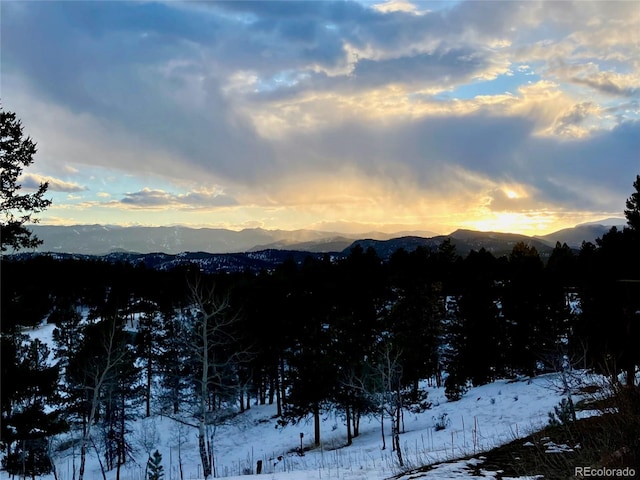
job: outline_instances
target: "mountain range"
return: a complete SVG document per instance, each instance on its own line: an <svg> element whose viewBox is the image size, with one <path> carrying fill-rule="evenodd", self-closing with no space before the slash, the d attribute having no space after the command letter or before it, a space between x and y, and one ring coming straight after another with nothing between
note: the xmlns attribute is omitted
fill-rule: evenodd
<svg viewBox="0 0 640 480"><path fill-rule="evenodd" d="M255 252L270 250L300 251L317 253L330 252L337 253L347 251L356 243L366 248L372 246L383 259L401 247L411 250L420 245L435 249L445 238L450 238L460 254L465 254L472 249L484 248L497 255L509 252L515 243L522 241L536 247L542 255L553 248L557 242L564 243L574 248L579 248L583 241L593 242L615 226L622 228L626 222L620 217L593 223L582 224L546 235L531 237L517 234L463 230L457 230L448 235L440 235L425 231L400 232L393 234L375 232L359 235L346 235L342 233L310 230L268 230L259 228L236 231L224 229L176 227L128 227L97 225L57 226L35 225L30 227L34 234L44 242L36 252L67 253L89 255L104 255L112 253L161 253L171 255L187 252L228 253Z"/></svg>

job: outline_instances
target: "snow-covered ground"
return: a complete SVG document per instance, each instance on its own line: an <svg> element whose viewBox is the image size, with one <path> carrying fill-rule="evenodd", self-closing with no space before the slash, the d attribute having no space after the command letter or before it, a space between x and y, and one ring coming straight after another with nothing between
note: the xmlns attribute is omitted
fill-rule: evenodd
<svg viewBox="0 0 640 480"><path fill-rule="evenodd" d="M380 421L376 418L362 418L359 436L346 448L346 422L339 414L330 413L323 415L321 429L322 447L309 449L302 455L298 454L302 432L304 448L313 446L313 420L284 427L277 426L275 406L255 406L236 417L232 424L218 427L214 439L216 474L238 480L252 478L246 475L254 472L258 461L262 461L262 475L253 477L277 480L381 480L400 473L396 453L391 451L391 439L387 437L387 449L382 450ZM472 388L457 402L447 402L443 388L427 387L432 409L420 414L404 413L405 432L400 436L405 466L414 467L475 455L472 462L481 462L481 452L526 435L548 424L548 414L561 400L558 374L548 374L531 379L525 378L514 381L501 380L488 385ZM134 459L124 465L121 480L143 480L148 454L158 449L162 455L166 480L181 480L180 462L182 466L182 480L202 478L196 429L184 426L166 417L155 416L132 421L130 442L135 449ZM440 464L428 472L400 478L448 479L477 479L467 467L469 460ZM56 452L55 463L59 480L72 480L74 469L80 467L77 449L75 453L70 449ZM100 480L102 476L95 452L91 452L87 459L86 480ZM45 341L50 339L52 327L48 325L28 333ZM446 428L436 431L435 424L444 420ZM108 473L107 479L114 480L115 470ZM486 472L484 478L496 478L494 473ZM384 431L389 435L390 426L387 420ZM8 478L6 472L2 472L0 479Z"/></svg>

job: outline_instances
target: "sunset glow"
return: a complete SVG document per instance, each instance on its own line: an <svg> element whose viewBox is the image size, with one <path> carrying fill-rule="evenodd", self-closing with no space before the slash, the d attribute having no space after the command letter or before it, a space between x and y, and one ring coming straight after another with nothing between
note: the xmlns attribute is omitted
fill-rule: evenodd
<svg viewBox="0 0 640 480"><path fill-rule="evenodd" d="M635 2L476 2L377 1L373 2L83 2L2 2L2 106L16 113L38 145L37 160L22 179L25 190L47 180L53 204L41 217L41 224L187 225L231 228L314 229L348 232L423 230L446 234L458 228L540 234L608 217L623 217L624 202L640 169L640 10Z"/></svg>

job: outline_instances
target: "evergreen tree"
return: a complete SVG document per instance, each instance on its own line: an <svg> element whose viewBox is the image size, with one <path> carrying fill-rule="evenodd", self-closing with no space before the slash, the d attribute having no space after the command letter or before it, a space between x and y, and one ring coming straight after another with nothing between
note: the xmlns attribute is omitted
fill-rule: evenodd
<svg viewBox="0 0 640 480"><path fill-rule="evenodd" d="M543 302L542 290L544 286L543 277L543 264L536 248L519 241L513 248L508 265L509 272L505 287L502 305L509 336L508 363L518 372L533 375L537 372L545 333L545 308Z"/></svg>
<svg viewBox="0 0 640 480"><path fill-rule="evenodd" d="M2 463L5 470L11 474L27 474L33 477L53 472L53 464L49 455L49 437L67 430L67 424L61 416L61 410L52 407L57 404L58 366L48 366L47 359L50 353L48 347L37 339L28 342L24 335L17 334L10 337L5 335L1 336L2 344L2 421L0 445L6 453Z"/></svg>
<svg viewBox="0 0 640 480"><path fill-rule="evenodd" d="M506 330L499 306L502 282L499 275L499 262L491 253L481 248L480 252L473 251L462 261L459 270L458 293L449 304L444 342L446 346L445 357L447 376L445 383L445 392L449 399L457 401L466 390L469 379L475 385L484 384L504 374L505 368L504 351L507 345Z"/></svg>
<svg viewBox="0 0 640 480"><path fill-rule="evenodd" d="M138 382L139 376L139 370L135 365L135 357L131 348L129 348L127 335L123 333L115 352L119 359L112 372L105 380L103 387L102 403L103 413L101 424L107 469L117 468L117 477L119 478L120 467L125 464L132 451L132 447L128 439L129 430L128 425L133 416L131 412L135 406L136 400L140 399L141 389Z"/></svg>
<svg viewBox="0 0 640 480"><path fill-rule="evenodd" d="M289 330L285 306L287 293L286 278L282 273L282 268L277 268L275 272L271 273L264 271L255 276L246 275L242 279L240 288L234 288L235 297L242 302L244 315L241 320L241 325L247 345L251 346L252 355L247 366L251 373L251 380L257 403L263 405L277 403L277 417L282 416L282 382L283 378L280 366L284 361L284 351L289 341Z"/></svg>
<svg viewBox="0 0 640 480"><path fill-rule="evenodd" d="M640 235L640 175L637 175L633 185L635 190L626 201L626 208L624 212L628 223L628 227L636 233L636 235Z"/></svg>
<svg viewBox="0 0 640 480"><path fill-rule="evenodd" d="M147 476L147 480L163 480L164 476L164 468L162 464L162 456L157 449L153 454L153 456L150 456L147 463L147 469L148 473Z"/></svg>
<svg viewBox="0 0 640 480"><path fill-rule="evenodd" d="M419 248L410 253L400 250L391 257L390 264L392 289L395 294L391 308L387 309L387 329L392 338L392 342L401 351L400 360L403 371L403 381L411 387L413 395L418 395L418 381L422 379L435 378L439 382L441 363L439 346L442 340L442 320L444 316L444 297L442 293L442 283L434 277L433 258L425 248Z"/></svg>
<svg viewBox="0 0 640 480"><path fill-rule="evenodd" d="M51 281L52 275L50 268L53 263L52 259L42 256L25 261L2 260L2 280L10 279L12 281L3 281L0 290L2 300L0 305L1 313L1 328L4 333L24 327L33 327L40 324L53 307L51 291L53 285Z"/></svg>
<svg viewBox="0 0 640 480"><path fill-rule="evenodd" d="M41 183L35 192L26 194L19 193L22 188L18 181L24 169L33 163L33 158L36 152L36 145L30 137L23 138L23 126L14 113L0 109L0 251L4 252L9 248L15 249L32 248L42 243L24 225L30 222L36 223L37 219L32 217L33 213L41 212L51 204L50 200L43 198L48 188L48 183Z"/></svg>
<svg viewBox="0 0 640 480"><path fill-rule="evenodd" d="M366 359L371 357L376 341L380 333L380 319L388 296L386 271L381 260L371 247L366 252L359 246L353 248L349 256L333 268L325 265L328 286L324 287L322 294L329 301L333 300L328 316L329 355L337 382L332 385L333 390L332 399L339 409L345 413L347 430L347 444L351 444L353 436L358 436L360 416L369 409L367 401L353 383L353 379L361 376Z"/></svg>
<svg viewBox="0 0 640 480"><path fill-rule="evenodd" d="M628 384L635 384L635 368L640 362L637 345L640 340L640 331L636 312L640 310L640 237L634 227L636 192L627 201L628 209L625 213L629 221L629 226L621 231L614 227L595 242L598 246L584 245L579 257L582 276L580 286L581 314L575 330L574 343L580 345L585 351L588 365L603 373L615 375L624 370ZM637 179L633 186L638 188Z"/></svg>
<svg viewBox="0 0 640 480"><path fill-rule="evenodd" d="M544 308L540 334L541 357L548 368L554 371L561 370L566 362L564 357L569 354L569 335L576 319L576 312L572 311L570 304L570 299L575 293L578 278L577 259L571 248L564 244L557 243L545 267L543 274L542 303Z"/></svg>
<svg viewBox="0 0 640 480"><path fill-rule="evenodd" d="M84 478L87 450L94 440L94 429L103 408L113 406L113 410L117 409L109 397L114 391L122 369L128 370L131 360L130 354L122 328L122 320L115 314L101 319L95 323L89 323L83 327L83 339L79 349L70 360L66 370L66 381L72 392L69 398L72 403L70 410L76 412L81 428L79 480ZM118 423L112 435L119 435L118 440L124 441L122 423ZM102 425L114 420L112 416L105 414ZM123 443L116 449L122 461Z"/></svg>
<svg viewBox="0 0 640 480"><path fill-rule="evenodd" d="M290 319L292 341L287 353L286 363L289 369L287 373L286 384L288 391L281 423L296 422L311 414L314 422L314 444L320 446L320 415L331 399L337 380L335 369L335 358L331 354L331 298L327 295L328 279L326 268L330 268L330 264L319 264L314 260L308 258L300 272L291 271L295 278L290 294L287 299L286 312Z"/></svg>
<svg viewBox="0 0 640 480"><path fill-rule="evenodd" d="M157 360L162 390L160 400L163 411L167 411L174 415L179 414L189 387L190 370L192 366L190 359L190 350L184 347L189 344L187 326L179 312L172 308L163 311L161 318L162 329L159 333L160 351Z"/></svg>
<svg viewBox="0 0 640 480"><path fill-rule="evenodd" d="M144 301L144 310L139 319L138 331L136 335L136 343L137 355L141 362L144 375L144 381L143 394L145 402L145 417L151 416L152 385L154 376L159 370L157 363L161 356L160 347L160 340L161 328L159 314L152 302Z"/></svg>

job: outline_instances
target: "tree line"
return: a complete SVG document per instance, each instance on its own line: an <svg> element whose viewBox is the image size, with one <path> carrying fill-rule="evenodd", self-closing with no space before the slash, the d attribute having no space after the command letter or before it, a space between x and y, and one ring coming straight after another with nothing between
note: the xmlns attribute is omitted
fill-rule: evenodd
<svg viewBox="0 0 640 480"><path fill-rule="evenodd" d="M314 444L320 445L320 417L327 411L340 412L346 421L345 442L348 446L359 433L360 418L370 415L379 418L384 449L388 435L402 465L400 442L404 412L430 408L423 381L443 387L449 400L458 400L470 385L481 385L499 379L579 367L614 375L623 373L633 386L640 361L640 287L640 175L625 210L628 226L621 231L614 228L594 243L584 243L578 251L558 243L545 264L534 247L518 242L508 256L497 258L484 248L461 257L447 239L436 249L397 250L388 261L381 260L373 249L353 248L348 257L286 261L271 271L203 275L194 264L163 272L136 265L90 260L57 259L46 254L22 260L2 259L2 430L3 468L12 474L37 475L52 472L52 437L70 431L78 480L84 479L86 454L95 452L104 473L116 469L116 477L133 452L130 427L133 418L161 413L197 430L204 477L215 475L214 428L256 405L275 404L281 426L311 416L315 425ZM24 332L44 321L55 326L51 347Z"/></svg>

